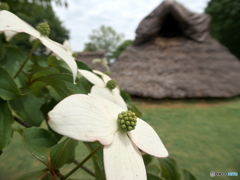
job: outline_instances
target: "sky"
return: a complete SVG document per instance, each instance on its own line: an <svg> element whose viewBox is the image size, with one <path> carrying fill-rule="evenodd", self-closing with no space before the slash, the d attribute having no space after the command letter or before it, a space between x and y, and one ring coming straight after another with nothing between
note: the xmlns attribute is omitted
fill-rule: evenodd
<svg viewBox="0 0 240 180"><path fill-rule="evenodd" d="M88 36L91 34L93 29L98 29L101 25L108 26L112 27L117 33L124 33L124 40L129 39L133 40L135 36L135 31L141 20L146 16L160 4L164 0L98 0L68 0L68 7L60 7L53 4L53 8L57 15L63 23L66 28L70 30L70 43L73 50L79 52L83 50L85 43L89 42ZM203 13L207 5L209 0L178 0L179 4L180 3L190 10L199 13Z"/></svg>

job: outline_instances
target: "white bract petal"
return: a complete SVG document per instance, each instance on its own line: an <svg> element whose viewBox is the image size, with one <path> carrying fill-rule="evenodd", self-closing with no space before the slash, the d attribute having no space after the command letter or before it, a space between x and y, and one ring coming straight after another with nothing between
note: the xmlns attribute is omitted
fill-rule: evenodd
<svg viewBox="0 0 240 180"><path fill-rule="evenodd" d="M112 93L114 97L115 101L115 103L122 107L126 112L128 110L127 106L125 102L120 94L120 92L118 88L116 88L112 90Z"/></svg>
<svg viewBox="0 0 240 180"><path fill-rule="evenodd" d="M125 112L127 109L127 107L124 101L120 95L121 94L116 93L115 94L113 90L109 90L108 88L104 88L96 86L93 86L91 90L91 94L97 95L110 101L120 106Z"/></svg>
<svg viewBox="0 0 240 180"><path fill-rule="evenodd" d="M93 70L93 72L101 76L102 76L102 78L105 84L107 84L108 81L112 79L107 75L97 70Z"/></svg>
<svg viewBox="0 0 240 180"><path fill-rule="evenodd" d="M117 122L117 115L116 108L114 108L116 105L109 101L97 96L90 96L82 94L75 94L77 95L72 95L66 98L56 105L53 110L49 112L49 119L48 123L52 129L60 134L79 140L84 141L98 141L104 145L108 145L112 143L114 133L115 133L118 127ZM115 112L114 118L111 113L110 115L108 111Z"/></svg>
<svg viewBox="0 0 240 180"><path fill-rule="evenodd" d="M64 40L63 45L69 53L73 54L74 53L72 49L69 41L68 40Z"/></svg>
<svg viewBox="0 0 240 180"><path fill-rule="evenodd" d="M124 109L122 107L118 106L111 101L107 100L108 99L103 98L100 96L92 94L87 95L96 99L94 100L97 100L103 107L104 105L104 107L108 113L108 114L113 120L117 125L117 122L118 114L124 111Z"/></svg>
<svg viewBox="0 0 240 180"><path fill-rule="evenodd" d="M141 155L139 151L136 146L135 146L124 132L117 131L114 137L113 143L107 146L104 146L104 163L106 178L110 180L124 180L122 179L131 180L146 180L146 172L143 160Z"/></svg>
<svg viewBox="0 0 240 180"><path fill-rule="evenodd" d="M60 44L55 42L44 36L41 36L39 32L31 26L22 20L12 13L8 11L2 10L4 11L0 11L0 31L11 31L20 33L21 32L26 33L37 38L38 39L48 48L51 50L66 62L71 70L72 70L73 76L74 81L75 81L77 72L77 65L74 58L70 55L68 51Z"/></svg>
<svg viewBox="0 0 240 180"><path fill-rule="evenodd" d="M135 128L136 129L129 132L128 133L129 136L136 146L142 150L143 151L151 155L158 157L166 157L168 156L168 152L162 142L158 135L155 131L149 124L142 120L138 118L137 120L137 124Z"/></svg>
<svg viewBox="0 0 240 180"><path fill-rule="evenodd" d="M89 71L85 70L83 70L79 69L78 71L89 81L93 84L100 87L105 87L105 84L102 79L93 73Z"/></svg>

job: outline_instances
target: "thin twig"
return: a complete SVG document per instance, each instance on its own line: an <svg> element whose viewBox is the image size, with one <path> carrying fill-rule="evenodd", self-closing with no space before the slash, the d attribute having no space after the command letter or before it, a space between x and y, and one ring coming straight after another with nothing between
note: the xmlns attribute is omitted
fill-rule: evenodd
<svg viewBox="0 0 240 180"><path fill-rule="evenodd" d="M31 50L27 57L23 63L20 67L16 74L15 74L13 78L15 79L19 74L21 72L25 65L31 57L33 53L37 48L39 44L40 41L38 40L36 41L35 41Z"/></svg>
<svg viewBox="0 0 240 180"><path fill-rule="evenodd" d="M32 127L33 126L29 125L23 121L15 117L14 116L14 120L25 127L30 128L28 127Z"/></svg>
<svg viewBox="0 0 240 180"><path fill-rule="evenodd" d="M81 168L92 176L95 177L95 173L93 172L89 169L83 165L82 166ZM74 163L77 165L81 164L76 160L74 160Z"/></svg>
<svg viewBox="0 0 240 180"><path fill-rule="evenodd" d="M103 145L100 145L95 149L81 162L73 169L71 171L61 178L61 180L64 180L70 176L77 170L81 167L82 167L82 165L94 155L97 151L103 147Z"/></svg>

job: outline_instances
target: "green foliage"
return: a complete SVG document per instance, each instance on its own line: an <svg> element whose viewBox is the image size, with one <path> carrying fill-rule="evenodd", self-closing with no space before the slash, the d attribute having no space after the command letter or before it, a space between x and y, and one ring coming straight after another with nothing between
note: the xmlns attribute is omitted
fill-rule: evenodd
<svg viewBox="0 0 240 180"><path fill-rule="evenodd" d="M90 42L89 43L85 43L84 51L98 51L98 49L95 44L94 44Z"/></svg>
<svg viewBox="0 0 240 180"><path fill-rule="evenodd" d="M113 28L109 27L102 26L98 29L93 30L91 35L89 35L89 38L90 42L86 43L85 46L84 51L103 51L107 53L110 53L116 49L119 44L122 40L124 36L123 34L118 34Z"/></svg>
<svg viewBox="0 0 240 180"><path fill-rule="evenodd" d="M114 50L112 54L112 58L113 58L117 59L121 54L128 46L132 45L133 41L131 40L125 40L124 42L117 47L115 51Z"/></svg>
<svg viewBox="0 0 240 180"><path fill-rule="evenodd" d="M151 156L147 154L146 153L143 157L147 172L147 179L154 180L196 180L195 176L188 171L184 169L182 171L181 169L176 162L176 161L174 158L170 157L158 159Z"/></svg>
<svg viewBox="0 0 240 180"><path fill-rule="evenodd" d="M194 175L192 174L187 170L183 169L183 172L184 180L197 180L196 177L192 176Z"/></svg>
<svg viewBox="0 0 240 180"><path fill-rule="evenodd" d="M8 144L11 140L13 131L11 126L14 121L13 117L6 101L5 101L0 98L0 155L1 153L3 148L8 145Z"/></svg>
<svg viewBox="0 0 240 180"><path fill-rule="evenodd" d="M142 114L140 110L136 107L132 101L131 97L130 96L126 91L122 90L121 91L120 93L122 97L126 103L129 111L131 111L135 113L137 117L141 118Z"/></svg>
<svg viewBox="0 0 240 180"><path fill-rule="evenodd" d="M17 85L14 80L7 71L0 67L0 78L1 76L0 82L1 86L0 87L0 98L4 99L5 100L9 100L14 99L18 97L22 96L22 94L19 89Z"/></svg>
<svg viewBox="0 0 240 180"><path fill-rule="evenodd" d="M206 13L210 14L211 18L210 29L211 34L224 45L234 54L239 58L240 58L240 53L239 49L240 45L240 33L239 35L240 23L239 19L240 17L240 4L239 0L211 0L208 4L207 8L205 10Z"/></svg>
<svg viewBox="0 0 240 180"><path fill-rule="evenodd" d="M29 125L34 126L39 126L42 122L44 119L44 118L42 114L39 110L44 103L45 102L43 98L39 98L35 96L31 93L27 94L29 95L16 99L12 100L9 102L12 110L18 118L25 122Z"/></svg>
<svg viewBox="0 0 240 180"><path fill-rule="evenodd" d="M22 133L23 141L24 143L29 152L36 158L46 165L50 171L54 171L54 170L63 166L64 164L73 162L75 158L75 150L77 145L77 141L72 139L68 138L59 143L58 142L54 134L51 132L41 128L31 127L33 128L27 128L23 130L23 135Z"/></svg>
<svg viewBox="0 0 240 180"><path fill-rule="evenodd" d="M160 165L161 169L161 177L165 178L163 179L174 180L180 180L181 178L181 177L180 173L179 168L175 160L174 159L169 157L170 158L164 158L159 160Z"/></svg>

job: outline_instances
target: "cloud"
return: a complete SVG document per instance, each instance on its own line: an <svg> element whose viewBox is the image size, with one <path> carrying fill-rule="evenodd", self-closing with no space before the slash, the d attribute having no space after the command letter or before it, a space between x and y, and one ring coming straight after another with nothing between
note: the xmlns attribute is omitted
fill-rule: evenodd
<svg viewBox="0 0 240 180"><path fill-rule="evenodd" d="M70 31L70 42L74 51L82 51L84 47L84 43L88 42L88 37L91 33L93 29L98 29L101 25L110 26L116 31L125 35L125 39L134 39L135 35L135 30L142 19L146 16L163 1L161 0L123 0L119 1L109 0L86 0L82 1L76 0L68 1L68 8L60 7L53 6L56 13L63 23ZM207 5L208 0L195 1L189 0L178 0L178 2L182 4L190 10L195 12L202 13Z"/></svg>

